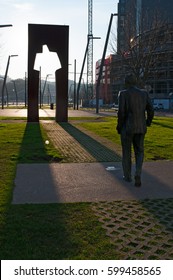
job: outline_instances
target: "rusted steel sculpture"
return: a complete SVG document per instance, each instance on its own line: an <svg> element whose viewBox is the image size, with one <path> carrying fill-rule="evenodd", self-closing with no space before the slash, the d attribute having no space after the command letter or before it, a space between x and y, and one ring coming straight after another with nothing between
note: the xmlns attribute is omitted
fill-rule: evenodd
<svg viewBox="0 0 173 280"><path fill-rule="evenodd" d="M57 122L68 122L68 56L69 34L69 26L52 25L30 24L28 26L28 114L27 118L28 122L39 122L39 111L38 107L39 99L39 72L34 69L35 58L37 53L42 53L42 45L47 45L50 51L58 54L61 64L62 68L58 69L55 73L56 87L56 114L55 118Z"/></svg>

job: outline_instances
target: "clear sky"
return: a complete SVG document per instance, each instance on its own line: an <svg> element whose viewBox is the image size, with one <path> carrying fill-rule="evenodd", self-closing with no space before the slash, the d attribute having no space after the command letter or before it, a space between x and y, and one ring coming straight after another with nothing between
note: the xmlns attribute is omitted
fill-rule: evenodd
<svg viewBox="0 0 173 280"><path fill-rule="evenodd" d="M8 24L12 24L14 27L0 28L0 75L4 75L5 73L8 57L10 55L18 55L18 57L11 57L8 76L14 79L23 78L27 69L28 34L28 23L37 24L46 24L69 25L69 65L69 72L74 72L74 61L76 58L77 66L77 72L80 72L81 69L87 42L88 24L88 0L10 0L0 0L0 8L1 14L0 21L0 25ZM94 46L93 55L94 69L95 67L95 62L102 57L103 50L104 46L111 13L116 13L118 0L93 0L93 35L102 39L98 40L94 40L93 45ZM116 24L117 20L115 16L112 29L116 30ZM49 72L49 65L48 67L48 73L43 73L43 79ZM73 80L73 73L69 74L69 78ZM110 53L108 48L108 53Z"/></svg>

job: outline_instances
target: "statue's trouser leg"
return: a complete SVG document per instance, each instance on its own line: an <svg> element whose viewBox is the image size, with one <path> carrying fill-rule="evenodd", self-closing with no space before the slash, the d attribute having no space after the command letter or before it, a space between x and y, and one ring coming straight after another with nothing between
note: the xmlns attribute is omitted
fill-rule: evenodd
<svg viewBox="0 0 173 280"><path fill-rule="evenodd" d="M122 152L122 165L123 169L124 177L128 179L131 179L131 165L132 167L131 156L132 140L132 136L130 135L125 135L127 134L123 131L122 130L121 136Z"/></svg>
<svg viewBox="0 0 173 280"><path fill-rule="evenodd" d="M134 134L133 139L133 144L135 155L136 169L135 176L139 176L139 177L141 176L142 168L144 157L144 140L145 134Z"/></svg>

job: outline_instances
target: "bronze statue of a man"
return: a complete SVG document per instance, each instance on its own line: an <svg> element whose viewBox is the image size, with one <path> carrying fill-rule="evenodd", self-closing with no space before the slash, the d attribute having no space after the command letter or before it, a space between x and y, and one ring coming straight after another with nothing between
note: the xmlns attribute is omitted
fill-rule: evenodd
<svg viewBox="0 0 173 280"><path fill-rule="evenodd" d="M135 186L140 188L141 184L141 175L144 156L144 138L147 131L147 126L150 126L154 115L154 110L150 99L148 93L144 90L139 89L136 85L136 79L131 73L125 77L125 83L126 89L119 92L119 102L118 117L117 132L121 135L122 153L122 162L124 177L123 177L125 181L130 182L132 181L131 170L132 163L131 156L131 149L133 144L135 156L136 169L135 172Z"/></svg>

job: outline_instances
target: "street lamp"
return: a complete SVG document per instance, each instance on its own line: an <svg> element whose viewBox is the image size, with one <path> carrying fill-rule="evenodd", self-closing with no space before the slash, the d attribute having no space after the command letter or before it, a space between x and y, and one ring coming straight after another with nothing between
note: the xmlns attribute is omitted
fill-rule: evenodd
<svg viewBox="0 0 173 280"><path fill-rule="evenodd" d="M5 25L0 25L0 28L8 27L12 27L12 24L9 24Z"/></svg>
<svg viewBox="0 0 173 280"><path fill-rule="evenodd" d="M110 32L112 24L112 21L114 16L118 16L118 15L116 12L115 14L111 14L110 20L108 28L107 35L104 48L102 57L100 66L98 78L96 86L96 113L99 113L99 91L100 83L102 75L102 74L104 63L107 47L109 39Z"/></svg>
<svg viewBox="0 0 173 280"><path fill-rule="evenodd" d="M97 39L101 39L101 37L93 37L93 35L89 35L88 37L87 44L84 56L84 58L81 71L80 74L78 85L77 90L77 111L78 109L79 94L81 82L84 68L85 64L85 62L88 51L90 40Z"/></svg>
<svg viewBox="0 0 173 280"><path fill-rule="evenodd" d="M4 92L6 84L7 75L10 62L10 58L12 57L16 57L19 55L9 55L7 63L6 70L3 83L2 90L2 109L4 109Z"/></svg>
<svg viewBox="0 0 173 280"><path fill-rule="evenodd" d="M47 80L50 75L53 75L51 74L47 74L46 77L44 84L42 95L42 107L43 105L44 101L43 103L44 94L46 86Z"/></svg>
<svg viewBox="0 0 173 280"><path fill-rule="evenodd" d="M15 82L13 79L12 83L13 81L14 91L16 98L16 106L18 106L18 96Z"/></svg>

